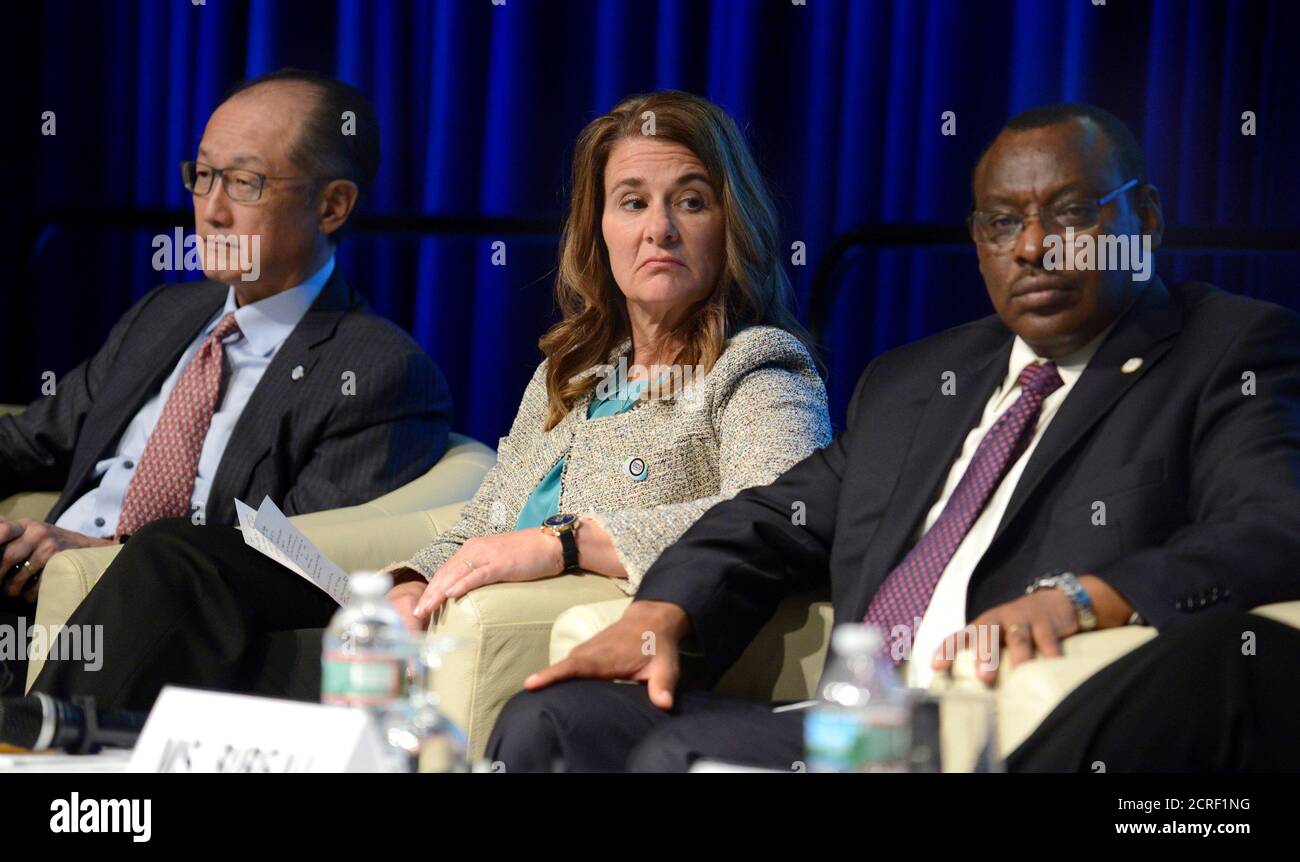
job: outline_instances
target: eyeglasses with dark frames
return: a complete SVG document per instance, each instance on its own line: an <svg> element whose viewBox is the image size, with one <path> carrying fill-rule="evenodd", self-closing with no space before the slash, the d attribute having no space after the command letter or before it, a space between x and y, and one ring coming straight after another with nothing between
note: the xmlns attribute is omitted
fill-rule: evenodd
<svg viewBox="0 0 1300 862"><path fill-rule="evenodd" d="M196 161L182 161L181 166L183 184L188 191L197 196L202 197L210 193L215 182L220 178L223 191L230 200L238 202L254 202L259 200L267 181L310 180L315 178L308 176L270 176L253 170L234 168L219 168Z"/></svg>
<svg viewBox="0 0 1300 862"><path fill-rule="evenodd" d="M1059 233L1064 230L1085 231L1095 228L1100 224L1102 209L1113 200L1139 184L1138 178L1133 178L1093 201L1066 201L1041 207L1036 216L1047 233ZM1017 212L1001 210L987 211L972 210L968 216L968 226L974 239L978 242L997 247L1006 247L1015 242L1022 232L1029 217Z"/></svg>

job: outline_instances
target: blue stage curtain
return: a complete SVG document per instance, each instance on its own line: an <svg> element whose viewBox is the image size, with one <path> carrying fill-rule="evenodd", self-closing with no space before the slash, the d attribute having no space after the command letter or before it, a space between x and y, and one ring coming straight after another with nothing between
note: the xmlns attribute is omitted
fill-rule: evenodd
<svg viewBox="0 0 1300 862"><path fill-rule="evenodd" d="M291 64L336 74L371 95L383 124L383 167L366 213L561 218L572 140L583 125L628 93L662 87L693 89L723 104L745 128L779 198L787 244L805 243L807 265L787 264L805 315L814 268L836 236L865 223L961 224L969 201L969 174L977 153L1011 114L1039 103L1082 99L1108 108L1130 123L1143 142L1171 225L1295 228L1300 220L1296 98L1300 5L1290 0L1109 0L1007 0L1000 2L781 0L441 0L205 0L111 0L101 3L46 3L28 35L42 50L19 80L31 108L58 112L58 135L26 144L28 177L15 179L25 281L2 288L27 322L1 340L3 401L35 398L43 369L62 373L94 349L129 303L166 277L150 268L152 235L172 228L50 223L50 215L68 207L188 208L176 163L193 155L207 116L234 81ZM340 254L343 271L382 313L410 330L448 374L458 406L457 428L493 444L508 428L524 385L540 357L535 343L553 314L554 236L381 234L362 231L346 239ZM970 245L855 250L846 258L825 339L835 420L839 421L861 368L874 354L990 311ZM1225 288L1299 307L1295 253L1250 254L1192 250L1164 254L1158 269L1168 279L1210 279ZM1258 135L1241 135L1242 111L1256 113ZM945 111L956 113L957 135L940 134ZM506 242L507 266L491 265L496 241Z"/></svg>

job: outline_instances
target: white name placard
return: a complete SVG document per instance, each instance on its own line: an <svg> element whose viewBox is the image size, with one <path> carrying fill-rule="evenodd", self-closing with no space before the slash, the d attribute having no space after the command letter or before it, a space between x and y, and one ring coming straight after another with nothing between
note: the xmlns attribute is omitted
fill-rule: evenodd
<svg viewBox="0 0 1300 862"><path fill-rule="evenodd" d="M155 702L127 766L129 772L320 773L389 771L390 753L375 723L361 709L171 687L166 687Z"/></svg>

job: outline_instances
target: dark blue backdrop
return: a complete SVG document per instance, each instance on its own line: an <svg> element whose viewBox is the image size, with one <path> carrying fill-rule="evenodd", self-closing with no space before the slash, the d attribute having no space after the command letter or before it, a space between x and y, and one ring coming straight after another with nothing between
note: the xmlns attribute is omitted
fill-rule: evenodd
<svg viewBox="0 0 1300 862"><path fill-rule="evenodd" d="M560 218L571 141L584 123L630 92L665 86L696 90L723 104L742 123L779 194L788 242L805 242L809 264L788 267L806 315L813 269L839 234L862 223L959 225L968 204L968 172L981 147L1013 112L1048 101L1087 100L1116 111L1142 138L1172 226L1300 228L1297 106L1299 3L1272 2L1032 0L996 2L781 0L507 0L276 2L272 0L120 0L13 6L12 37L40 50L33 60L9 62L22 122L6 164L5 242L20 265L3 284L0 401L27 401L37 396L42 370L65 371L95 348L123 309L162 278L150 268L151 236L185 222L168 212L189 207L176 165L193 154L207 116L233 81L289 64L334 73L370 94L383 125L383 168L364 213ZM493 443L505 431L537 355L536 340L550 318L554 236L513 234L496 224L468 236L361 230L344 243L340 264L378 310L408 328L448 373L458 405L458 428ZM836 420L866 360L885 349L990 311L968 244L857 250L845 260L825 337ZM1296 254L1195 249L1165 253L1158 269L1168 278L1204 277L1230 289L1297 306ZM508 266L490 266L490 243L507 241ZM42 137L37 117L55 110L58 135ZM1257 136L1239 133L1246 109L1258 115ZM944 111L956 112L957 135L940 134Z"/></svg>

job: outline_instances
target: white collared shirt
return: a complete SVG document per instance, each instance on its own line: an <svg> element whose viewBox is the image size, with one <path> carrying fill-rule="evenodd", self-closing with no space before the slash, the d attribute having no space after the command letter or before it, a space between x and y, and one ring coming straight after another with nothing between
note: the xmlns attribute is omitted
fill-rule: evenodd
<svg viewBox="0 0 1300 862"><path fill-rule="evenodd" d="M203 443L191 498L191 513L205 508L213 479L238 420L272 359L314 302L333 273L335 264L333 256L303 284L238 308L234 288L230 287L224 307L212 317L182 355L158 392L138 412L123 432L114 455L97 462L91 477L97 484L73 503L57 521L55 525L92 537L113 537L120 519L123 501L131 479L166 402L188 364L226 313L234 313L240 332L223 339L223 352L228 370L223 399L217 407Z"/></svg>
<svg viewBox="0 0 1300 862"><path fill-rule="evenodd" d="M991 543L1021 476L1043 434L1109 331L1109 327L1076 353L1055 360L1063 385L1043 400L1038 421L1028 446L1008 470L959 546L941 576L913 639L912 660L907 662L905 673L907 685L919 688L928 687L933 675L929 662L946 637L966 626L966 600L970 578ZM1045 362L1018 335L1014 340L1004 380L989 398L979 424L967 434L958 458L951 467L939 497L927 513L920 536L937 521L968 466L984 436L1021 393L1018 377L1028 364ZM1042 573L1026 573L1026 586L1034 575Z"/></svg>

